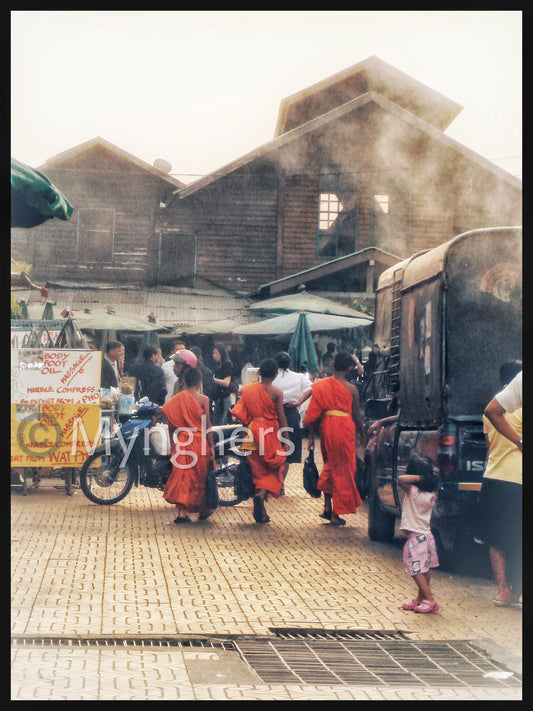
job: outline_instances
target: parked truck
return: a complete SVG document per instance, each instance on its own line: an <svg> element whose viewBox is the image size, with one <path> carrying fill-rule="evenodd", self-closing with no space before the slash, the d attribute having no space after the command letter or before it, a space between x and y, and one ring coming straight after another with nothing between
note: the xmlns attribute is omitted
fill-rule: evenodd
<svg viewBox="0 0 533 711"><path fill-rule="evenodd" d="M451 565L464 540L472 539L477 499L485 466L486 446L482 423L483 410L498 390L500 365L508 360L521 359L522 348L521 287L522 230L519 226L471 230L433 249L418 253L383 272L378 282L374 339L387 353L386 364L374 377L380 379L381 397L366 401L366 416L375 419L384 415L384 407L395 386L400 385L400 407L397 420L383 427L368 449L366 472L369 489L369 535L372 540L386 541L393 538L397 519L401 514L401 496L397 481L412 457L423 457L430 461L439 478L438 494L432 517L432 527L441 557Z"/></svg>

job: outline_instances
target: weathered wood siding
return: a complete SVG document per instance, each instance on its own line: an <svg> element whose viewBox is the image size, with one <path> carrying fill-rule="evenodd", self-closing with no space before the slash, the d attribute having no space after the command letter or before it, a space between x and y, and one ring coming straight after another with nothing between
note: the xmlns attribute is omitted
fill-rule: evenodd
<svg viewBox="0 0 533 711"><path fill-rule="evenodd" d="M164 231L177 226L176 239L180 240L180 235L195 235L197 243L196 264L196 276L237 291L246 291L272 278L276 268L277 217L278 211L278 180L273 171L268 170L253 174L243 170L224 178L183 200L177 198L159 215L156 231Z"/></svg>
<svg viewBox="0 0 533 711"><path fill-rule="evenodd" d="M150 260L149 247L154 221L154 212L159 210L159 203L171 192L163 181L132 164L111 155L106 151L96 149L66 165L47 170L46 174L58 188L62 190L74 207L70 221L50 220L30 230L18 230L14 240L15 252L32 264L32 274L36 279L68 281L123 283L146 283ZM25 240L21 235L22 231L28 233Z"/></svg>
<svg viewBox="0 0 533 711"><path fill-rule="evenodd" d="M283 234L282 271L280 278L321 263L316 257L318 214L318 197L319 183L318 172L314 175L304 174L288 176L285 183L285 201ZM277 278L273 275L268 281Z"/></svg>
<svg viewBox="0 0 533 711"><path fill-rule="evenodd" d="M401 258L435 246L468 229L498 225L521 224L521 189L453 146L448 145L373 103L364 105L358 111L284 141L275 149L258 153L254 159L183 197L175 194L166 208L159 207L175 190L175 186L133 163L102 148L94 148L47 173L74 205L73 217L67 223L53 220L30 230L13 230L13 257L32 264L32 275L36 280L152 284L192 286L200 279L246 294L263 284L320 265L333 257L317 257L320 178L321 169L349 171L358 176L357 235L349 233L340 256L374 246ZM388 230L386 217L377 218L375 192L381 190L375 178L387 171L407 175L393 207L396 223Z"/></svg>
<svg viewBox="0 0 533 711"><path fill-rule="evenodd" d="M429 138L410 126L405 126L380 110L366 112L363 117L365 125L353 120L348 128L345 121L318 135L309 134L282 155L280 162L287 172L284 182L281 264L280 275L271 275L271 280L299 272L327 261L316 254L318 227L320 166L337 165L344 169L348 168L359 175L359 202L358 206L356 252L372 245L401 258L438 245L467 230L488 226L521 224L521 191L483 166L472 161L452 148ZM408 224L405 233L392 238L377 231L373 208L376 176L385 171L400 171L407 176L406 182L409 186L405 203L399 208Z"/></svg>

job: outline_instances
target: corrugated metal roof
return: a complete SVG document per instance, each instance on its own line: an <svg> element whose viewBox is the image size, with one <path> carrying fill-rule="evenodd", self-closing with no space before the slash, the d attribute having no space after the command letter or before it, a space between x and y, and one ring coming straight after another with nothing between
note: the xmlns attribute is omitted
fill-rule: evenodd
<svg viewBox="0 0 533 711"><path fill-rule="evenodd" d="M250 299L231 294L222 290L204 290L159 288L116 287L108 288L98 285L76 288L67 286L53 285L49 287L49 300L55 301L54 316L68 307L74 312L74 317L86 309L97 311L105 310L110 307L127 314L146 320L151 313L155 313L157 325L173 329L180 326L197 326L205 322L229 319L242 323L247 323L255 319L246 311ZM38 295L32 293L29 300L34 304L39 303L41 312L44 307L44 302Z"/></svg>

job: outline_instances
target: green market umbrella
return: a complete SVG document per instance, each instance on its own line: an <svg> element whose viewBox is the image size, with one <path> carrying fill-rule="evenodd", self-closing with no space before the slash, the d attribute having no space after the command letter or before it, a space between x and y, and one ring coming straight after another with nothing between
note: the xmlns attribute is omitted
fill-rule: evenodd
<svg viewBox="0 0 533 711"><path fill-rule="evenodd" d="M80 329L104 330L108 331L125 330L135 332L144 332L162 330L156 324L125 314L118 313L96 312L87 313L77 313L74 317L77 324Z"/></svg>
<svg viewBox="0 0 533 711"><path fill-rule="evenodd" d="M311 332L306 314L302 312L299 316L297 325L289 345L288 352L291 358L292 364L292 369L297 372L313 372L318 371L318 360Z"/></svg>
<svg viewBox="0 0 533 711"><path fill-rule="evenodd" d="M273 335L294 333L299 319L299 314L295 312L276 316L250 324L243 325L238 327L233 330L234 333L244 335ZM368 326L372 323L372 319L364 318L354 318L329 314L324 314L305 312L311 332L330 331Z"/></svg>
<svg viewBox="0 0 533 711"><path fill-rule="evenodd" d="M356 318L366 318L370 324L372 317L335 301L304 291L298 293L285 295L268 299L250 304L247 307L249 311L264 313L275 313L280 314L304 311L309 312L342 316Z"/></svg>
<svg viewBox="0 0 533 711"><path fill-rule="evenodd" d="M42 316L43 321L44 320L54 320L53 307L57 303L54 301L47 300L49 301L46 301Z"/></svg>
<svg viewBox="0 0 533 711"><path fill-rule="evenodd" d="M243 323L230 318L219 320L211 321L189 326L177 327L173 330L173 334L180 335L184 334L189 335L201 335L220 334L233 333L237 329L243 325Z"/></svg>
<svg viewBox="0 0 533 711"><path fill-rule="evenodd" d="M142 339L139 349L139 353L141 356L145 347L149 346L153 346L157 349L161 348L159 337L156 331L144 331Z"/></svg>
<svg viewBox="0 0 533 711"><path fill-rule="evenodd" d="M50 219L55 218L66 220L70 219L74 208L65 197L44 174L12 158L11 163L11 227L20 227L27 228L37 226Z"/></svg>

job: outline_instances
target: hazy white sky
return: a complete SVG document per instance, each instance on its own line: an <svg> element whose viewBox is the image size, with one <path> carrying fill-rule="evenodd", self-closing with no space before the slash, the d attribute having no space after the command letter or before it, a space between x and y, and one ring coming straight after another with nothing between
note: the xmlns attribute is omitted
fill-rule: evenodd
<svg viewBox="0 0 533 711"><path fill-rule="evenodd" d="M522 129L522 12L514 11L57 11L11 11L11 155L36 168L48 158L99 136L150 164L158 157L170 161L173 174L206 174L221 167L273 139L280 100L374 55L465 107L445 133L513 174L521 177Z"/></svg>

